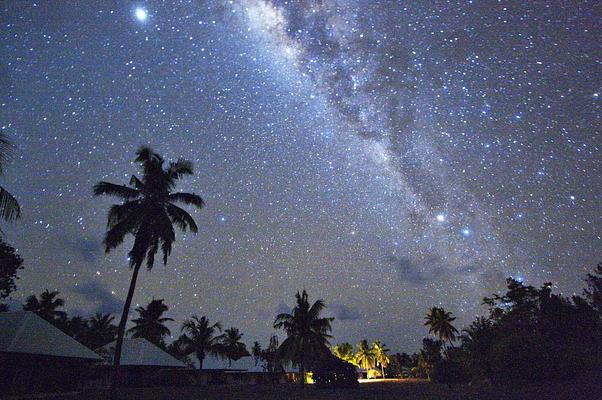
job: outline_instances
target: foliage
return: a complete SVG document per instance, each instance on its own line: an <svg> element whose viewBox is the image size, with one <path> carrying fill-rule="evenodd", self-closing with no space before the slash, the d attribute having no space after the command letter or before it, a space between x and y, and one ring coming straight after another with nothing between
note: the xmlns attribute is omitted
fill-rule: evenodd
<svg viewBox="0 0 602 400"><path fill-rule="evenodd" d="M243 335L237 328L231 327L233 328L226 329L222 337L222 343L223 355L228 359L230 368L232 360L236 361L241 358L249 356L250 354L247 350L245 344L240 341Z"/></svg>
<svg viewBox="0 0 602 400"><path fill-rule="evenodd" d="M443 341L447 341L451 344L456 338L458 331L451 323L457 318L453 317L451 312L447 312L442 308L432 307L426 316L424 325L429 327L429 332L437 336Z"/></svg>
<svg viewBox="0 0 602 400"><path fill-rule="evenodd" d="M11 222L21 217L21 213L20 205L14 196L0 185L0 218L8 222ZM12 146L10 142L4 134L5 133L0 132L0 176L4 170L4 165L10 158L10 154Z"/></svg>
<svg viewBox="0 0 602 400"><path fill-rule="evenodd" d="M166 347L166 351L175 358L184 363L190 367L194 367L194 363L190 357L190 353L187 352L187 346L184 338L185 337L181 336L175 340Z"/></svg>
<svg viewBox="0 0 602 400"><path fill-rule="evenodd" d="M139 315L139 317L132 320L135 325L127 331L131 333L133 338L144 338L150 342L162 348L165 348L164 337L171 334L170 330L163 324L169 321L173 321L172 318L161 317L168 309L167 305L163 303L164 299L153 299L146 308L142 307L142 306L135 308Z"/></svg>
<svg viewBox="0 0 602 400"><path fill-rule="evenodd" d="M333 354L337 357L346 362L354 364L355 362L355 355L353 345L347 342L345 342L335 346L332 350Z"/></svg>
<svg viewBox="0 0 602 400"><path fill-rule="evenodd" d="M85 345L94 350L95 350L115 340L117 330L117 326L113 324L114 317L109 314L97 313L87 321L87 326L83 334L79 334L79 340Z"/></svg>
<svg viewBox="0 0 602 400"><path fill-rule="evenodd" d="M64 300L58 297L59 293L58 291L50 292L47 288L39 297L32 295L27 298L23 309L26 311L32 311L47 321L59 326L61 321L66 319L66 313L58 309L64 307Z"/></svg>
<svg viewBox="0 0 602 400"><path fill-rule="evenodd" d="M279 349L279 343L277 335L272 335L270 338L268 347L265 350L261 350L261 347L256 348L254 347L253 351L254 357L256 353L259 359L262 363L263 371L272 372L280 372L284 371L282 360L280 357L278 349Z"/></svg>
<svg viewBox="0 0 602 400"><path fill-rule="evenodd" d="M12 292L16 290L16 283L15 281L19 279L17 275L18 271L22 269L23 260L13 247L5 243L0 237L0 300L3 299L8 298Z"/></svg>
<svg viewBox="0 0 602 400"><path fill-rule="evenodd" d="M358 350L355 355L355 362L361 369L368 370L376 366L376 359L373 348L369 345L367 339L364 339L359 342L358 346Z"/></svg>
<svg viewBox="0 0 602 400"><path fill-rule="evenodd" d="M120 185L102 181L94 185L93 192L96 196L104 195L115 196L122 200L122 204L115 204L109 209L107 227L104 240L105 252L108 253L123 243L126 237L130 235L134 237L133 246L129 253L129 264L134 270L118 328L117 341L114 360L114 365L119 366L126 324L139 270L144 260L149 270L153 267L156 254L161 249L163 256L163 263L166 264L175 240L174 225L184 232L188 229L195 234L199 229L190 214L175 204L193 205L200 210L204 204L201 197L193 193L173 192L179 180L185 176L194 174L191 161L180 159L176 162L171 162L165 169L163 158L150 148L142 146L137 152L135 161L140 165L142 175L141 179L132 174L130 186Z"/></svg>
<svg viewBox="0 0 602 400"><path fill-rule="evenodd" d="M262 351L263 351L259 342L255 341L252 347L251 352L252 355L254 360L254 365L257 367L262 359Z"/></svg>
<svg viewBox="0 0 602 400"><path fill-rule="evenodd" d="M191 318L184 321L181 329L185 334L179 338L182 345L182 353L185 355L194 354L197 358L199 362L199 369L203 370L203 361L207 355L223 355L223 348L221 342L222 336L216 334L222 330L220 322L211 324L205 315L200 318L196 316L192 316Z"/></svg>
<svg viewBox="0 0 602 400"><path fill-rule="evenodd" d="M466 329L462 339L462 348L466 351L469 371L473 377L486 377L496 381L512 382L545 380L570 378L594 369L601 367L602 345L602 328L601 317L594 302L594 296L587 297L587 293L595 293L595 283L589 278L590 287L585 292L587 299L575 295L572 299L552 293L552 284L546 283L540 288L525 285L513 279L507 279L507 292L503 295L494 294L491 298L484 298L484 302L489 308L489 317L478 319Z"/></svg>
<svg viewBox="0 0 602 400"><path fill-rule="evenodd" d="M416 366L412 364L412 360L411 356L406 353L397 353L389 356L390 363L385 369L385 375L393 377L410 377L410 369Z"/></svg>
<svg viewBox="0 0 602 400"><path fill-rule="evenodd" d="M389 365L390 361L388 355L386 354L389 350L385 345L380 342L382 341L377 341L373 343L372 349L374 356L374 360L376 364L380 365L381 369L382 378L385 378L385 368Z"/></svg>
<svg viewBox="0 0 602 400"><path fill-rule="evenodd" d="M317 386L330 387L342 387L357 386L358 384L356 367L350 363L349 363L335 356L331 355L321 359L312 369L313 374L312 377Z"/></svg>
<svg viewBox="0 0 602 400"><path fill-rule="evenodd" d="M290 361L299 366L303 377L306 369L323 357L331 354L327 346L329 342L331 327L331 323L334 318L325 318L320 316L326 307L324 300L318 300L312 305L309 304L307 292L304 290L300 293L296 292L296 304L291 314L285 313L279 314L274 321L274 329L282 329L287 333L287 337L279 348L279 355L282 360ZM303 384L305 379L301 379Z"/></svg>
<svg viewBox="0 0 602 400"><path fill-rule="evenodd" d="M440 383L467 383L470 379L469 375L465 367L460 362L447 359L443 359L434 364L431 376L432 381Z"/></svg>
<svg viewBox="0 0 602 400"><path fill-rule="evenodd" d="M593 274L588 274L586 279L587 287L584 291L584 297L588 300L590 305L602 316L602 263L599 263L595 269Z"/></svg>

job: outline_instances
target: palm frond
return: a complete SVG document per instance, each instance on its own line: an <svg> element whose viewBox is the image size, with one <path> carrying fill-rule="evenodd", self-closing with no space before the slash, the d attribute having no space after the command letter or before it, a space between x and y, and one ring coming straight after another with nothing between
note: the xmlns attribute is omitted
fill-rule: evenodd
<svg viewBox="0 0 602 400"><path fill-rule="evenodd" d="M179 202L188 205L192 205L200 209L204 206L204 202L201 197L193 193L183 193L177 192L179 193L172 193L168 195L168 200L172 202Z"/></svg>
<svg viewBox="0 0 602 400"><path fill-rule="evenodd" d="M119 185L108 182L102 181L93 186L93 192L95 196L104 195L116 196L125 200L130 200L135 199L141 195L140 191L136 189L128 187L124 185Z"/></svg>
<svg viewBox="0 0 602 400"><path fill-rule="evenodd" d="M181 230L185 232L187 228L190 229L191 232L196 233L198 232L198 228L194 220L190 214L184 210L170 203L167 203L167 211L170 217L172 222L178 226Z"/></svg>
<svg viewBox="0 0 602 400"><path fill-rule="evenodd" d="M168 168L167 173L172 179L179 179L185 175L193 175L193 164L190 160L179 159L176 163L171 162Z"/></svg>
<svg viewBox="0 0 602 400"><path fill-rule="evenodd" d="M21 211L20 206L16 198L6 190L0 186L0 217L6 221L11 222L21 217Z"/></svg>
<svg viewBox="0 0 602 400"><path fill-rule="evenodd" d="M10 158L12 148L12 144L11 143L3 132L0 131L0 174L4 173L3 172L3 167L4 165Z"/></svg>

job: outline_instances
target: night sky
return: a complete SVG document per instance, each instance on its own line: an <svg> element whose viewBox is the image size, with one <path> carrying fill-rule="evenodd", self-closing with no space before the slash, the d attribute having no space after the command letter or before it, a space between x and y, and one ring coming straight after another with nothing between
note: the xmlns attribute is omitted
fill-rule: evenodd
<svg viewBox="0 0 602 400"><path fill-rule="evenodd" d="M101 180L126 184L137 167L132 163L136 149L146 143L168 159L187 158L195 163L195 176L184 180L178 188L202 195L207 208L194 213L200 233L179 235L166 268L160 263L141 273L134 303L145 305L153 298L164 298L175 321L172 331L193 312L241 329L249 345L256 339L266 345L275 314L292 306L295 291L306 288L312 300L323 297L334 317L335 342L381 339L394 351L414 351L427 331L422 322L428 306L441 305L458 316L458 329L482 311L481 297L502 289L508 275L536 286L551 280L566 295L582 291L584 275L602 259L602 174L600 125L600 27L594 2L515 2L221 1L39 1L1 2L0 125L17 147L1 183L20 200L24 217L14 225L2 224L5 240L17 247L25 260L16 301L46 288L60 291L69 311L87 315L98 310L119 313L131 275L126 260L131 241L105 257L101 243L112 198L93 198L92 185Z"/></svg>

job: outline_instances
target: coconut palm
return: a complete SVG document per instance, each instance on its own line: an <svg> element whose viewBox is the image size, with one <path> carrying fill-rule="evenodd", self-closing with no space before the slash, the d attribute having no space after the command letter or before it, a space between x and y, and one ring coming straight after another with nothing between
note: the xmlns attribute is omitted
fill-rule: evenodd
<svg viewBox="0 0 602 400"><path fill-rule="evenodd" d="M131 333L133 338L144 338L150 342L161 347L165 347L163 340L164 337L171 334L171 332L164 324L169 321L173 321L173 318L162 317L163 313L168 310L168 306L163 303L164 299L153 299L146 308L141 306L136 308L136 310L139 314L139 318L133 319L132 321L135 325L127 331Z"/></svg>
<svg viewBox="0 0 602 400"><path fill-rule="evenodd" d="M259 342L255 341L252 347L251 353L252 353L254 359L254 363L257 367L262 357L262 353L263 351Z"/></svg>
<svg viewBox="0 0 602 400"><path fill-rule="evenodd" d="M58 297L59 293L58 291L50 292L47 288L43 293L40 294L39 298L34 295L29 296L26 300L23 310L28 311L32 311L47 321L56 324L66 319L66 312L57 309L64 307L64 300Z"/></svg>
<svg viewBox="0 0 602 400"><path fill-rule="evenodd" d="M116 196L124 201L120 204L111 205L108 215L107 231L104 239L105 251L108 253L120 245L129 234L134 237L133 246L129 253L129 263L133 271L129 288L119 325L114 360L114 365L119 366L124 333L140 267L146 259L147 269L153 268L156 253L161 249L163 256L163 263L166 264L175 240L174 224L183 231L187 229L195 233L198 231L197 225L190 214L174 203L181 203L194 206L199 209L204 205L200 196L188 193L173 192L178 181L186 175L193 175L192 162L181 159L165 168L163 158L148 147L141 147L137 152L135 161L141 165L142 179L132 175L129 186L119 185L107 182L99 182L94 187L94 195L105 195Z"/></svg>
<svg viewBox="0 0 602 400"><path fill-rule="evenodd" d="M203 369L203 361L208 354L216 356L223 354L223 348L221 342L222 336L216 334L222 330L221 324L217 322L211 325L208 319L204 316L200 318L193 316L191 318L184 321L181 330L186 333L180 337L184 354L194 354L197 358L199 362L199 369Z"/></svg>
<svg viewBox="0 0 602 400"><path fill-rule="evenodd" d="M117 326L113 324L114 317L109 314L96 313L88 322L88 328L83 339L84 344L95 350L113 341L117 331Z"/></svg>
<svg viewBox="0 0 602 400"><path fill-rule="evenodd" d="M370 347L367 340L365 338L359 342L358 346L358 350L355 355L355 361L358 366L363 369L367 371L375 367L376 361L374 351L372 347Z"/></svg>
<svg viewBox="0 0 602 400"><path fill-rule="evenodd" d="M448 341L453 346L453 342L456 338L458 331L451 323L457 318L453 317L451 312L446 312L443 308L433 307L432 306L426 316L424 325L429 327L429 333L439 337L443 341Z"/></svg>
<svg viewBox="0 0 602 400"><path fill-rule="evenodd" d="M390 361L388 355L386 354L389 350L385 344L381 343L381 341L374 341L372 348L374 355L376 363L380 365L381 369L382 377L384 380L385 376L384 369L389 365Z"/></svg>
<svg viewBox="0 0 602 400"><path fill-rule="evenodd" d="M0 185L0 217L6 221L11 222L16 219L20 218L21 212L20 205L14 196L3 187ZM5 133L0 132L0 176L4 170L4 164L10 159L10 151L12 146L10 142L4 134Z"/></svg>
<svg viewBox="0 0 602 400"><path fill-rule="evenodd" d="M240 358L250 356L250 354L247 350L245 344L240 341L243 335L237 328L231 327L233 328L226 329L222 337L223 354L228 360L230 368L233 360L236 361Z"/></svg>
<svg viewBox="0 0 602 400"><path fill-rule="evenodd" d="M349 343L345 342L337 345L333 348L333 354L339 358L347 362L355 363L354 351L353 346Z"/></svg>
<svg viewBox="0 0 602 400"><path fill-rule="evenodd" d="M318 300L312 305L309 304L307 292L304 289L302 293L297 292L296 297L297 304L292 311L292 314L284 313L278 315L274 322L274 329L282 329L287 333L287 337L282 343L279 348L279 355L286 361L290 361L299 366L302 379L300 384L304 385L305 381L305 371L309 363L313 362L325 355L330 354L328 347L331 329L331 322L335 319L320 317L326 306L323 300Z"/></svg>

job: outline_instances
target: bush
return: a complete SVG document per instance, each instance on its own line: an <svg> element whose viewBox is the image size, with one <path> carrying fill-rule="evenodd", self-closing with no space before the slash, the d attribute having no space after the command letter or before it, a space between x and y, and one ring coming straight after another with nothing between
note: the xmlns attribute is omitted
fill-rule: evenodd
<svg viewBox="0 0 602 400"><path fill-rule="evenodd" d="M468 372L459 362L451 361L446 359L438 362L434 365L433 371L431 377L432 381L439 383L465 383L470 380Z"/></svg>
<svg viewBox="0 0 602 400"><path fill-rule="evenodd" d="M358 385L357 374L355 366L336 357L332 356L320 362L316 367L312 369L314 382L317 386L326 387L346 387Z"/></svg>

